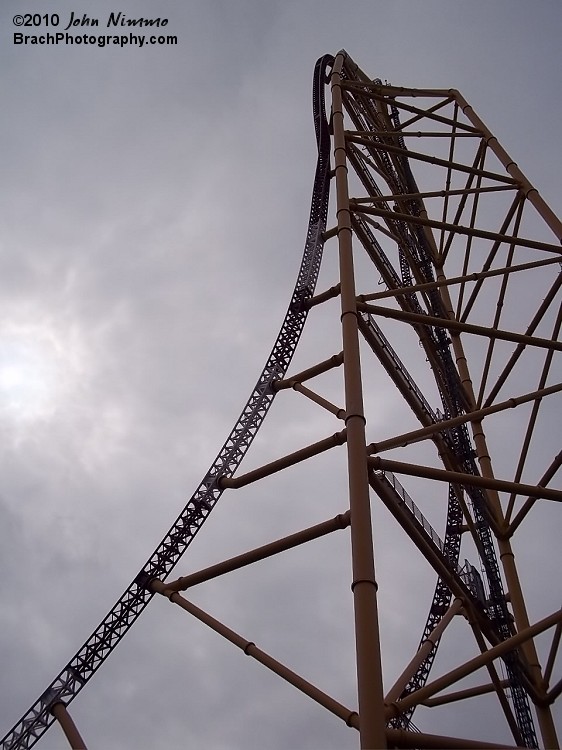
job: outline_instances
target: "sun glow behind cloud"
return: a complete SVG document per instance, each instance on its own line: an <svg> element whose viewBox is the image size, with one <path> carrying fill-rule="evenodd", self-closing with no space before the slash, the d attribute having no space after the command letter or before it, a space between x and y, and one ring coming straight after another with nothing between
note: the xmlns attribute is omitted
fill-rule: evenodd
<svg viewBox="0 0 562 750"><path fill-rule="evenodd" d="M0 327L0 418L22 426L52 418L63 405L65 398L69 397L78 384L83 362L83 352L72 332L57 329L52 323L13 323Z"/></svg>

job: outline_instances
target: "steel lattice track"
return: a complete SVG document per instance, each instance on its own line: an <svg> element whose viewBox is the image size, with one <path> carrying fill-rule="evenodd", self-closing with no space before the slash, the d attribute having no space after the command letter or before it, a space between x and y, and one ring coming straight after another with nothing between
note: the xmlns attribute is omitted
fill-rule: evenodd
<svg viewBox="0 0 562 750"><path fill-rule="evenodd" d="M301 265L289 308L272 351L243 411L212 465L183 510L142 570L89 638L34 704L2 740L1 750L26 750L34 745L54 721L50 708L55 702L69 703L80 691L117 645L153 597L144 585L150 578L167 576L190 544L222 494L218 479L233 475L256 435L275 396L273 384L284 376L294 353L305 323L307 311L303 303L314 291L321 263L328 208L330 177L330 134L325 112L325 86L329 69L333 63L333 56L325 55L316 62L313 83L313 111L318 153L307 235Z"/></svg>

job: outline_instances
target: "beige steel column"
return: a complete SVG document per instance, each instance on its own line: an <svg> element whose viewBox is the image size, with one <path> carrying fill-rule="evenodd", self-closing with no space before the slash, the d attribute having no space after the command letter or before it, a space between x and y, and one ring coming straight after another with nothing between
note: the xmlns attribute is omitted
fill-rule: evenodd
<svg viewBox="0 0 562 750"><path fill-rule="evenodd" d="M538 191L519 168L516 163L502 146L497 139L478 116L457 89L450 89L450 93L458 103L463 113L475 127L481 131L487 145L493 152L502 164L510 176L518 182L526 198L533 204L537 211L553 232L560 242L562 242L562 223L556 215L540 195Z"/></svg>
<svg viewBox="0 0 562 750"><path fill-rule="evenodd" d="M66 708L66 704L61 701L59 701L51 706L50 710L53 716L56 718L70 745L73 750L87 750L84 741Z"/></svg>
<svg viewBox="0 0 562 750"><path fill-rule="evenodd" d="M384 703L375 575L365 432L365 420L363 407L358 327L352 249L352 236L347 179L347 172L341 86L341 73L344 57L343 53L337 53L331 77L338 235L341 291L342 327L349 486L351 518L352 586L354 601L360 740L360 746L365 750L387 747L384 712Z"/></svg>

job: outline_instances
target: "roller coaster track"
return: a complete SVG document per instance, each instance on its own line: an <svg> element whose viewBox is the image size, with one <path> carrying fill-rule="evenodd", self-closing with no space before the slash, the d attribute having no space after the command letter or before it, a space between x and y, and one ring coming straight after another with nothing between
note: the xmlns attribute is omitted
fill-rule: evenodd
<svg viewBox="0 0 562 750"><path fill-rule="evenodd" d="M1 750L26 750L34 745L54 721L50 708L57 702L69 703L80 691L122 639L152 598L152 594L145 585L151 578L167 576L193 540L222 494L218 479L232 476L242 460L259 429L275 396L273 384L284 376L294 353L307 316L305 302L314 292L321 262L328 207L330 175L330 133L325 111L325 86L333 57L326 55L319 59L315 67L313 85L313 111L318 153L307 235L301 265L290 305L273 349L242 413L213 463L185 507L143 568L97 628L34 704L2 740Z"/></svg>
<svg viewBox="0 0 562 750"><path fill-rule="evenodd" d="M427 213L411 168L398 110L391 97L382 104L365 94L365 80L351 60L345 55L341 76L347 85L342 102L357 131L347 135L346 158L368 195L375 198L382 215L382 231L397 244L397 262L393 265L372 230L381 226L360 212L349 211L351 227L390 292L422 285L424 292L403 291L395 296L396 306L407 316L432 370L443 412L433 408L375 320L375 315L358 306L356 318L358 329L423 428L430 429L466 415L475 408L460 378L447 326L441 324L449 317L442 297L436 288L435 253L420 221ZM222 480L233 477L257 433L277 393L276 384L285 377L302 332L317 283L325 238L335 233L326 231L330 185L331 124L326 117L324 89L335 58L325 55L315 65L313 85L313 111L318 154L307 234L301 264L290 304L277 339L245 407L213 463L164 538L109 613L23 717L2 740L0 750L26 750L34 746L54 721L53 706L70 703L119 643L153 597L152 582L168 576L204 524L228 484ZM369 470L369 483L435 569L439 577L420 643L432 645L395 700L406 702L406 709L385 719L392 738L414 729L411 718L417 704L407 698L425 687L440 641L430 638L456 595L465 602L478 622L479 631L493 647L517 635L507 604L495 548L487 496L475 480L483 479L465 420L445 429L433 429L430 435L446 470L463 475L463 481L449 483L445 533L442 540L390 470ZM502 654L507 673L514 718L509 725L517 742L531 748L538 747L528 696L529 663L515 650ZM459 566L461 539L467 521L483 568L487 593L474 566ZM385 199L377 181L379 176L389 188L394 204Z"/></svg>

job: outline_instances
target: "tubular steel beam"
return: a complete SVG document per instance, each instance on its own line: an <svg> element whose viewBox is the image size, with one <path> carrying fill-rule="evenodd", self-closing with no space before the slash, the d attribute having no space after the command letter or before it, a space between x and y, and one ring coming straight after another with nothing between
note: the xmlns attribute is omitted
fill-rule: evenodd
<svg viewBox="0 0 562 750"><path fill-rule="evenodd" d="M259 662L344 721L350 727L357 729L359 724L357 712L351 710L339 703L262 650L257 647L253 642L247 640L180 595L177 591L169 591L165 583L155 579L150 584L152 591L161 594L208 626L213 630L238 647L247 655Z"/></svg>
<svg viewBox="0 0 562 750"><path fill-rule="evenodd" d="M404 102L395 101L396 106L406 111L413 113L417 116L403 123L401 128L397 132L404 128L409 126L420 119L428 119L449 126L455 126L466 132L470 132L480 136L480 133L478 129L471 125L453 120L451 118L435 114L437 110L444 107L452 101L453 96L448 96L442 102L427 110L423 110L415 106L409 105ZM388 94L389 88L385 87L384 93L380 93L380 88L378 93L373 92L370 96L382 103L388 103Z"/></svg>
<svg viewBox="0 0 562 750"><path fill-rule="evenodd" d="M371 139L353 135L348 130L346 133L346 139L353 143L390 153L432 164L481 177L495 180L505 184L516 185L516 181L513 179L504 175L468 166L464 164L450 161L421 153L408 150L399 146L392 146L386 143L379 143Z"/></svg>
<svg viewBox="0 0 562 750"><path fill-rule="evenodd" d="M535 636L562 622L562 610L558 610L526 629L492 647L485 652L469 660L462 665L440 677L397 702L395 706L388 706L388 718L392 717L398 708L398 715L406 711L409 707L421 704L442 690L459 681L465 677L508 653Z"/></svg>
<svg viewBox="0 0 562 750"><path fill-rule="evenodd" d="M386 84L384 85L374 82L363 75L361 81L346 80L342 82L342 88L353 92L360 95L379 99L384 102L388 96L408 96L416 98L431 98L442 97L446 100L438 103L434 108L444 106L452 100L453 96L452 90L448 89L418 89L403 87L399 87ZM402 102L396 103L402 107L404 106ZM425 114L425 110L415 110ZM385 96L382 96L381 92L385 92ZM476 130L472 126L470 130ZM414 109L412 106L408 109Z"/></svg>
<svg viewBox="0 0 562 750"><path fill-rule="evenodd" d="M424 110L414 107L409 106L402 102L397 102L397 106L410 112L416 113L414 116L401 123L399 128L397 128L397 132L401 132L405 128L409 127L420 120L429 119L454 127L458 127L465 131L476 135L480 135L476 128L472 126L457 122L456 119L445 118L439 115L435 115L435 112L445 108L453 100L452 97L448 97Z"/></svg>
<svg viewBox="0 0 562 750"><path fill-rule="evenodd" d="M516 745L498 745L491 742L480 742L477 740L470 740L460 737L445 737L441 735L433 734L427 734L424 732L409 732L404 729L387 729L386 734L388 741L389 747L408 748L414 748L435 750L526 750Z"/></svg>
<svg viewBox="0 0 562 750"><path fill-rule="evenodd" d="M561 639L562 633L562 624L558 624L555 631L548 656L546 666L544 672L545 685L549 684Z"/></svg>
<svg viewBox="0 0 562 750"><path fill-rule="evenodd" d="M397 701L411 678L417 671L419 667L425 660L430 652L437 644L443 633L446 628L456 615L460 613L463 605L463 601L457 598L449 608L430 634L421 645L414 657L405 669L385 697L385 703L392 703Z"/></svg>
<svg viewBox="0 0 562 750"><path fill-rule="evenodd" d="M394 473L423 477L451 483L509 492L513 491L519 494L524 494L534 497L562 502L562 490L546 488L487 477L440 469L375 457L369 459L370 465L376 470L380 469L390 471Z"/></svg>
<svg viewBox="0 0 562 750"><path fill-rule="evenodd" d="M339 258L341 293L341 316L344 359L344 376L350 510L351 510L352 586L354 603L358 697L360 721L360 745L363 750L386 747L385 721L383 715L383 688L375 572L371 520L365 433L365 420L363 407L359 340L352 246L352 233L347 178L346 149L341 85L344 54L338 53L332 71L332 114L336 187Z"/></svg>
<svg viewBox="0 0 562 750"><path fill-rule="evenodd" d="M343 362L343 351L305 370L275 382L275 390L279 390L291 388L295 382L302 382L311 379L332 369L340 366Z"/></svg>
<svg viewBox="0 0 562 750"><path fill-rule="evenodd" d="M522 736L519 724L513 713L512 706L508 700L507 696L501 685L501 681L494 663L490 662L485 665L491 681L495 688L496 696L499 702L515 742L524 745L525 741ZM521 655L519 652L520 673L518 679L528 690L529 697L536 701L537 698L536 691L532 682L529 678L529 669L527 664L523 665L521 661ZM487 646L485 640L477 622L471 618L471 613L467 611L467 618L473 631L474 636L481 653L487 652ZM526 680L523 683L523 669ZM511 656L515 657L515 652L512 652Z"/></svg>
<svg viewBox="0 0 562 750"><path fill-rule="evenodd" d="M399 220L414 224L442 229L455 233L510 244L562 254L562 248L556 245L498 233L440 221L388 210L363 206L352 203L351 208L354 212L370 214L395 221Z"/></svg>
<svg viewBox="0 0 562 750"><path fill-rule="evenodd" d="M334 404L300 383L294 383L293 389L305 396L315 403L333 414L339 419L345 420L346 414L345 410L335 405Z"/></svg>
<svg viewBox="0 0 562 750"><path fill-rule="evenodd" d="M366 214L362 214L361 218L380 232L395 242L400 245L402 241L402 237L381 224L381 223L376 221Z"/></svg>
<svg viewBox="0 0 562 750"><path fill-rule="evenodd" d="M446 189L435 191L425 191L406 193L400 193L400 200L415 199L420 199L438 197L443 198L453 196L464 196L483 193L511 191L519 189L514 185L500 185L502 186L478 187L474 188ZM386 194L386 195L362 197L353 197L351 200L353 204L370 204L387 203L395 200L397 196L394 194ZM400 137L400 132L397 131L396 135Z"/></svg>
<svg viewBox="0 0 562 750"><path fill-rule="evenodd" d="M529 632L530 622L512 547L509 538L499 537L497 541L511 605L516 629L521 632ZM481 419L471 420L471 429L481 473L486 482L496 482L491 459ZM469 369L461 338L458 332L451 334L453 349L461 382L468 399L470 411L476 410L476 401ZM521 649L531 671L531 683L534 690L539 691L543 688L543 680L541 668L533 637L523 642ZM544 745L558 749L559 745L551 711L548 706L536 705L536 711ZM505 519L498 492L502 488L498 486L489 488L487 495L489 512L498 519L499 524L505 524ZM440 292L445 308L445 315L453 317L453 309L448 287L441 287ZM515 244L514 239L508 244L511 252ZM532 487L529 495L536 496L536 488ZM516 486L512 488L516 493L520 489ZM543 497L547 494L547 490L542 490ZM554 341L548 348L554 348ZM439 275L444 275L441 267Z"/></svg>
<svg viewBox="0 0 562 750"><path fill-rule="evenodd" d="M499 339L544 348L562 351L562 342L496 329L461 322L450 318L443 318L373 305L358 302L358 309L372 314L403 321L437 326L455 331L479 335L492 339Z"/></svg>
<svg viewBox="0 0 562 750"><path fill-rule="evenodd" d="M340 287L339 283L330 288L324 292L314 296L305 300L304 305L306 309L310 309L315 306L316 306L336 297L340 295Z"/></svg>
<svg viewBox="0 0 562 750"><path fill-rule="evenodd" d="M336 224L336 226L332 227L331 228L324 231L323 235L323 239L326 241L330 239L332 239L337 236L338 229ZM306 306L306 302L305 300L305 304Z"/></svg>
<svg viewBox="0 0 562 750"><path fill-rule="evenodd" d="M480 133L471 132L455 133L451 132L425 131L406 131L402 130L392 132L387 130L346 130L347 136L383 136L388 139L398 140L399 138L410 137L421 138L432 137L452 139L465 138L481 138ZM400 194L400 198L407 198L413 195L421 195L419 194Z"/></svg>
<svg viewBox="0 0 562 750"><path fill-rule="evenodd" d="M547 695L548 702L553 703L562 693L562 679L557 682L557 683L549 692Z"/></svg>
<svg viewBox="0 0 562 750"><path fill-rule="evenodd" d="M444 245L441 244L436 266L441 270L450 252L455 235L450 232ZM454 217L448 222L460 226L462 217L468 207L468 194L462 196L457 206ZM510 224L512 213L517 203L522 201L519 191L517 191L499 230L500 234L506 233ZM472 163L472 168L483 167L486 159L486 150L484 142L480 142ZM475 194L470 213L469 228L474 230L477 220L479 203L482 196L480 192ZM473 238L469 236L465 247L466 259L463 268L468 266L468 258L472 245ZM474 182L475 175L469 172L464 188L471 188ZM476 188L481 189L483 176L478 175L476 179ZM445 241L445 230L441 229L441 238ZM501 244L497 241L493 245L492 251ZM446 221L446 216L444 212L441 217L442 222ZM450 176L450 170L448 170L448 179ZM447 206L449 201L447 196L446 200ZM426 212L423 218L427 218ZM489 267L484 264L484 268Z"/></svg>
<svg viewBox="0 0 562 750"><path fill-rule="evenodd" d="M87 750L86 745L79 732L72 718L68 712L65 703L61 701L58 701L52 705L50 710L52 714L58 722L65 736L73 750Z"/></svg>
<svg viewBox="0 0 562 750"><path fill-rule="evenodd" d="M390 747L403 748L439 750L526 750L520 746L498 744L462 738L434 735L418 732L411 732L400 729L388 729L386 735Z"/></svg>
<svg viewBox="0 0 562 750"><path fill-rule="evenodd" d="M509 525L508 529L509 535L512 535L536 502L536 498L529 497L521 508L517 515ZM556 473L562 464L562 452L560 452L553 460L545 473L541 478L537 484L539 486L544 486Z"/></svg>
<svg viewBox="0 0 562 750"><path fill-rule="evenodd" d="M457 89L451 89L450 92L461 108L463 113L483 135L487 145L499 160L507 171L520 185L527 199L532 203L536 210L553 232L560 242L562 242L562 223L546 203L537 190L527 178L514 161L460 93Z"/></svg>
<svg viewBox="0 0 562 750"><path fill-rule="evenodd" d="M511 274L519 271L528 270L544 266L555 264L561 264L561 258L555 257L527 263L485 271L477 272L449 278L443 278L435 281L418 284L414 284L408 287L400 287L381 292L370 293L358 296L358 302L367 302L425 291L445 286L451 286L472 281L476 281L500 275Z"/></svg>
<svg viewBox="0 0 562 750"><path fill-rule="evenodd" d="M514 479L519 481L524 470L526 460L529 454L529 450L533 435L536 425L542 400L538 400L534 403L530 414L522 447L519 456L516 473ZM548 379L555 353L551 350L546 353L538 385L538 388L544 388ZM558 462L562 457L560 453L554 460L541 479L537 484L546 485L555 474L560 464ZM557 318L552 333L551 338L556 339L559 337L560 330L562 326L562 302L561 302ZM515 506L515 496L511 496L506 511L506 522L509 524L512 520L512 513Z"/></svg>
<svg viewBox="0 0 562 750"><path fill-rule="evenodd" d="M345 429L340 432L267 464L254 470L235 478L221 477L219 481L219 485L221 489L231 488L237 489L296 464L346 442L346 431Z"/></svg>
<svg viewBox="0 0 562 750"><path fill-rule="evenodd" d="M525 206L524 197L519 191L509 206L507 211L503 213L503 219L499 231L499 235L505 235L509 232L509 236L514 237L518 231L513 227L509 230L515 217L520 217ZM465 283L462 287L457 304L457 312L456 316L461 322L465 322L473 307L483 284L483 279L479 279L470 293L469 300L464 304ZM500 240L495 240L491 245L486 257L482 263L482 270L488 271L499 252L502 244ZM448 250L440 259L440 277L443 277L443 267L455 235L450 233L448 242L449 246ZM469 237L467 243L463 271L468 267L473 238ZM513 256L515 249L515 243L508 243L510 258L508 265L513 266ZM474 205L470 225L471 229L475 225L477 217L477 209ZM456 215L454 223L458 223L460 219L460 214Z"/></svg>
<svg viewBox="0 0 562 750"><path fill-rule="evenodd" d="M395 447L402 447L422 440L436 433L442 432L467 422L511 408L562 391L562 383L525 394L519 397L514 397L494 405L480 409L429 425L429 426L398 435L389 439L369 444L367 448L369 454L380 453ZM562 454L559 454L562 459Z"/></svg>
<svg viewBox="0 0 562 750"><path fill-rule="evenodd" d="M562 286L562 273L559 273L529 324L526 330L526 335L531 335L543 318ZM519 344L510 357L507 363L498 377L495 384L488 394L483 406L487 406L493 402L510 374L525 348L524 344Z"/></svg>
<svg viewBox="0 0 562 750"><path fill-rule="evenodd" d="M496 688L495 684L490 683L473 687L451 693L447 693L436 697L427 699L422 705L429 707L433 707L463 700L469 698L494 692ZM502 688L509 688L510 684L509 680L502 680L500 684Z"/></svg>
<svg viewBox="0 0 562 750"><path fill-rule="evenodd" d="M339 515L331 519L254 549L178 579L172 582L166 582L166 591L183 591L195 585L241 568L253 563L312 540L319 538L334 531L347 528L350 524L350 511Z"/></svg>

